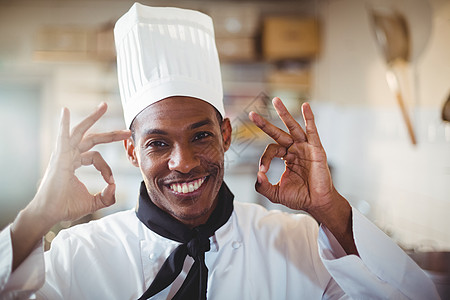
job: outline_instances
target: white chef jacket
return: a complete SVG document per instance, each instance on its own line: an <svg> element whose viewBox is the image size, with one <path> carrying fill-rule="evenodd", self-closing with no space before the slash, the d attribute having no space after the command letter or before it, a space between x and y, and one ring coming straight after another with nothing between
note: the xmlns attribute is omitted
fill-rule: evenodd
<svg viewBox="0 0 450 300"><path fill-rule="evenodd" d="M353 228L355 240L360 256L347 255L327 228L318 226L312 217L302 214L290 214L278 211L269 211L259 205L234 202L234 210L229 220L210 238L211 250L204 255L208 271L208 299L429 299L440 299L433 284L421 269L389 238L353 208ZM44 254L42 242L38 245L27 259L11 274L12 250L9 227L2 231L0 237L0 299L26 299L34 293L38 299L137 299L147 289L167 257L180 244L155 234L137 219L134 209L117 213L92 222L61 231L52 243L51 249ZM181 285L193 260L188 256L182 273L175 282L152 299L170 299Z"/></svg>

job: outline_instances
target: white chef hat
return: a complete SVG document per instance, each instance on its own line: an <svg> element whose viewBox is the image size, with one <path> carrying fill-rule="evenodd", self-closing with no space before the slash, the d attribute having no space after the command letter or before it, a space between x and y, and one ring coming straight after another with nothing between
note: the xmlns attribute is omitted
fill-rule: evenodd
<svg viewBox="0 0 450 300"><path fill-rule="evenodd" d="M219 61L215 43L212 19L208 16L197 11L176 8L156 7L150 7L136 3L116 22L114 30L117 58L119 87L126 125L128 129L135 117L149 105L163 99L173 96L187 96L203 100L213 105L224 117L223 94Z"/></svg>

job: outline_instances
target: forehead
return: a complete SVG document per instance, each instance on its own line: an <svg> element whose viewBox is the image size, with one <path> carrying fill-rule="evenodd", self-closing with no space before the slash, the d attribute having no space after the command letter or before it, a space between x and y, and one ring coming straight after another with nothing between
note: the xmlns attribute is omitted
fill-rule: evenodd
<svg viewBox="0 0 450 300"><path fill-rule="evenodd" d="M211 104L199 99L188 97L177 96L167 98L150 105L137 115L133 122L133 126L135 131L154 129L170 130L171 129L181 129L198 121L209 120L214 124L220 125L216 116L216 109Z"/></svg>

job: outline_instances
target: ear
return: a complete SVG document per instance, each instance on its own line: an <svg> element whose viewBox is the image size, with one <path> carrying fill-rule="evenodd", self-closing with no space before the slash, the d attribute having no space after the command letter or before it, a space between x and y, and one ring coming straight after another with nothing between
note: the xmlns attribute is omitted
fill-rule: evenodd
<svg viewBox="0 0 450 300"><path fill-rule="evenodd" d="M134 142L132 138L131 137L125 140L124 141L124 145L127 155L128 158L132 165L136 166L134 167L139 167L139 164L136 153L135 148Z"/></svg>
<svg viewBox="0 0 450 300"><path fill-rule="evenodd" d="M222 122L221 126L221 130L223 141L224 151L227 151L229 148L231 144L232 134L232 129L231 124L229 118L225 118Z"/></svg>

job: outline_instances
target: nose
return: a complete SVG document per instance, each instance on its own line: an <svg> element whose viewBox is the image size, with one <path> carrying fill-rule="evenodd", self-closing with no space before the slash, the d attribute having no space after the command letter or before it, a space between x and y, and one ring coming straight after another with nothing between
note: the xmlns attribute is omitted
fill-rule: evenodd
<svg viewBox="0 0 450 300"><path fill-rule="evenodd" d="M184 145L178 145L173 148L168 164L170 171L177 171L183 173L189 173L193 169L198 166L199 166L200 162L195 152L191 147Z"/></svg>

